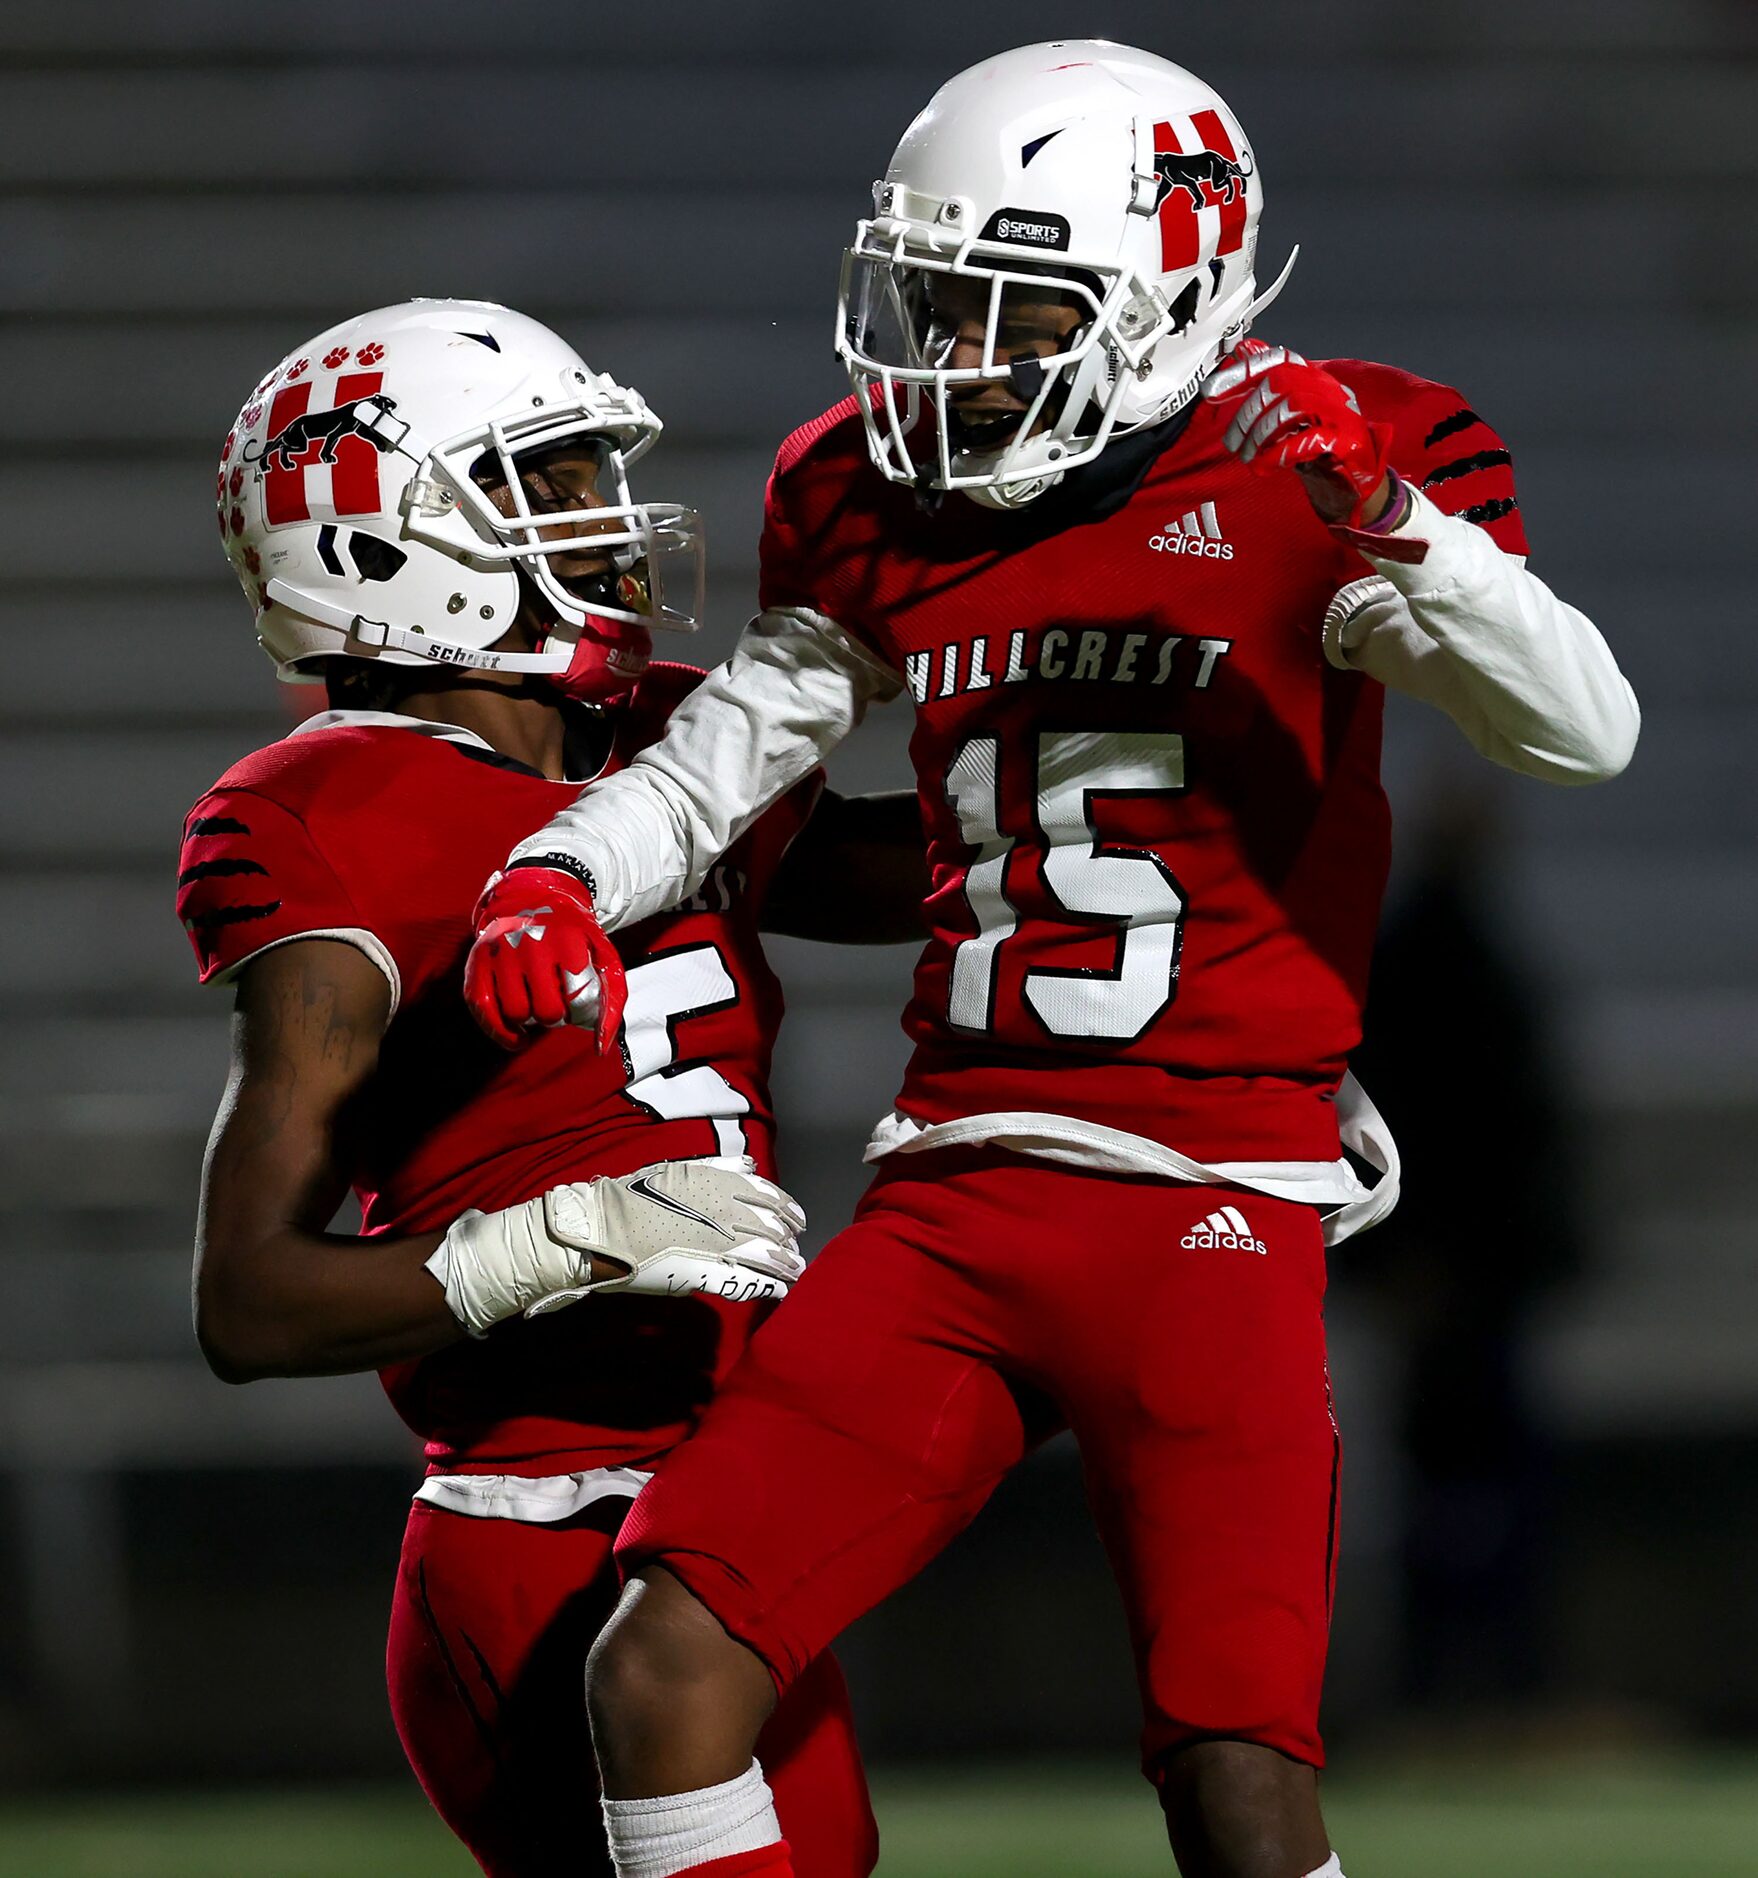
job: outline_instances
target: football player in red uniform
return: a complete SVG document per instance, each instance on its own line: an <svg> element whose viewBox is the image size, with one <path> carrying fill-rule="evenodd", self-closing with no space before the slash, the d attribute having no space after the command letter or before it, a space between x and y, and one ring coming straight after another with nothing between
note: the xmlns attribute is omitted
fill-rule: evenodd
<svg viewBox="0 0 1758 1878"><path fill-rule="evenodd" d="M330 330L289 356L257 386L226 443L217 486L222 536L283 678L327 683L331 708L235 766L197 803L185 827L179 907L206 981L236 984L235 1061L206 1164L198 1253L197 1328L211 1365L229 1380L376 1369L429 1460L407 1529L387 1654L393 1714L430 1799L490 1873L610 1870L599 1819L578 1800L590 1758L580 1665L618 1589L609 1548L634 1494L699 1415L771 1300L798 1276L798 1211L775 1185L767 1069L782 1002L758 929L881 939L920 934L921 834L911 797L840 803L810 777L761 814L676 910L620 937L621 1029L609 1054L582 1028L555 1030L511 1058L482 1039L459 994L481 874L594 776L617 772L654 739L701 674L649 660L653 623L690 624L701 602L695 516L631 496L626 472L660 430L639 395L595 374L552 332L499 306L432 300L378 311ZM770 1724L778 1802L822 1878L864 1878L876 1856L873 1824L839 1672L827 1657ZM505 944L541 943L550 908L539 894L510 915ZM359 1237L327 1230L350 1186L363 1209Z"/></svg>
<svg viewBox="0 0 1758 1878"><path fill-rule="evenodd" d="M1145 1720L1142 1749L1183 1871L1215 1878L1338 1873L1317 1802L1318 1712L1335 1556L1338 1455L1321 1330L1326 1245L1387 1209L1396 1191L1391 1143L1348 1072L1389 853L1378 761L1385 687L1438 705L1492 761L1564 784L1617 774L1637 736L1635 701L1595 628L1530 574L1508 449L1460 393L1381 364L1302 357L1249 339L1262 176L1235 117L1207 84L1160 58L1089 40L1001 54L947 83L904 137L844 264L839 343L857 394L784 443L769 488L760 618L655 745L518 848L482 903L466 992L491 1035L548 1016L616 931L666 906L875 704L907 691L932 878L904 1089L868 1149L879 1170L853 1225L826 1249L621 1535L632 1585L596 1652L588 1692L619 1872L778 1875L790 1870L782 1826L752 1824L757 1726L842 1627L904 1580L966 1523L1037 1432L1021 1403L1048 1400L1072 1428L1132 1630ZM559 908L540 945L510 949L498 922L536 894ZM697 1826L693 1862L648 1837L652 1817ZM1386 1171L1370 1190L1344 1150Z"/></svg>

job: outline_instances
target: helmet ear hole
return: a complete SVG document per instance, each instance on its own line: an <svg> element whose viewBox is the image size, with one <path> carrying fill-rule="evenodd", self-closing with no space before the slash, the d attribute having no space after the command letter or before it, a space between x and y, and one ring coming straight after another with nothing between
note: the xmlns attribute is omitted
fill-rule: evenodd
<svg viewBox="0 0 1758 1878"><path fill-rule="evenodd" d="M1170 330L1174 335L1180 334L1186 330L1197 316L1201 293L1201 281L1193 278L1169 306Z"/></svg>
<svg viewBox="0 0 1758 1878"><path fill-rule="evenodd" d="M406 553L395 545L363 531L357 530L351 532L344 546L362 581L382 582L392 580L408 560Z"/></svg>

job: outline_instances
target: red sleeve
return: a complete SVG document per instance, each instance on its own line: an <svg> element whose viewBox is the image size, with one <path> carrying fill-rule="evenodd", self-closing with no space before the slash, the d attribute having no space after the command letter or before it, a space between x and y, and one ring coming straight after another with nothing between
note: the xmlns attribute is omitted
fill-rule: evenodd
<svg viewBox="0 0 1758 1878"><path fill-rule="evenodd" d="M1444 512L1481 526L1507 552L1526 556L1529 550L1516 492L1512 455L1499 434L1452 388L1428 385L1422 398L1414 401L1399 418L1393 449L1394 466Z"/></svg>
<svg viewBox="0 0 1758 1878"><path fill-rule="evenodd" d="M1529 551L1516 491L1511 453L1500 435L1473 409L1460 391L1391 368L1354 361L1333 361L1328 368L1358 391L1368 416L1393 424L1392 464L1402 478L1416 486L1444 512L1482 527L1504 551L1525 556Z"/></svg>
<svg viewBox="0 0 1758 1878"><path fill-rule="evenodd" d="M763 608L796 606L828 611L807 570L802 531L807 525L800 515L798 490L814 445L859 415L857 403L851 396L792 433L781 445L765 493L765 518L760 544L759 606Z"/></svg>
<svg viewBox="0 0 1758 1878"><path fill-rule="evenodd" d="M345 934L357 941L396 984L387 946L371 932L299 817L267 797L248 790L221 786L203 797L186 821L180 859L177 911L197 955L201 983L228 981L253 955L302 935Z"/></svg>
<svg viewBox="0 0 1758 1878"><path fill-rule="evenodd" d="M786 607L815 607L814 598L807 588L802 572L798 528L786 512L785 483L779 463L766 485L763 527L759 547L759 609Z"/></svg>

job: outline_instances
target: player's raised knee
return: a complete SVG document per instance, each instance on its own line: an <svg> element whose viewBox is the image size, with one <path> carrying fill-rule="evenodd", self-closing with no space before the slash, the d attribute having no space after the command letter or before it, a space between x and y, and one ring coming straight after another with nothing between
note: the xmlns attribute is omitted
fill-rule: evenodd
<svg viewBox="0 0 1758 1878"><path fill-rule="evenodd" d="M648 1768L652 1748L661 1741L701 1743L711 1760L728 1759L737 1774L748 1765L754 1740L777 1697L766 1667L746 1646L733 1639L694 1594L663 1568L652 1568L629 1583L619 1607L593 1647L587 1665L586 1694L595 1739L610 1791L613 1765L624 1774L623 1787L646 1785L657 1771ZM715 1775L690 1778L684 1785L706 1785ZM661 1783L655 1791L681 1790Z"/></svg>

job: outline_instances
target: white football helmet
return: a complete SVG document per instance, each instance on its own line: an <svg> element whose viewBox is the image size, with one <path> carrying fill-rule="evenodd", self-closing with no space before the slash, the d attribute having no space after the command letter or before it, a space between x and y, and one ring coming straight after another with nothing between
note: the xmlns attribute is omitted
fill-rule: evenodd
<svg viewBox="0 0 1758 1878"><path fill-rule="evenodd" d="M638 394L591 370L572 348L538 322L490 302L432 299L385 308L335 326L288 355L253 391L224 443L215 493L225 550L256 611L258 637L287 681L317 682L322 661L335 656L542 674L570 695L599 700L627 689L645 665L648 627L695 629L702 609L701 522L689 508L634 501L627 473L663 427ZM564 443L586 445L598 458L598 506L532 514L515 464L523 453ZM535 652L490 651L514 623L524 573L557 623ZM550 556L583 551L607 554L611 571L587 597L553 573ZM486 458L511 494L516 514L502 515L471 473Z"/></svg>
<svg viewBox="0 0 1758 1878"><path fill-rule="evenodd" d="M1220 355L1239 340L1285 282L1293 257L1267 293L1256 295L1254 267L1262 178L1238 122L1213 88L1170 61L1103 40L1070 40L1021 48L986 60L948 81L906 132L843 261L836 344L864 413L872 459L890 480L964 492L992 507L1019 507L1100 453L1112 437L1164 420L1192 400ZM1045 358L999 356L997 332L1009 291L1041 299L1047 285L1079 310L1079 322L1060 350ZM928 305L934 276L961 276L987 292L986 361L971 367L946 367L952 337ZM955 384L1006 380L1028 409L1002 445L982 448L962 434L947 394Z"/></svg>

